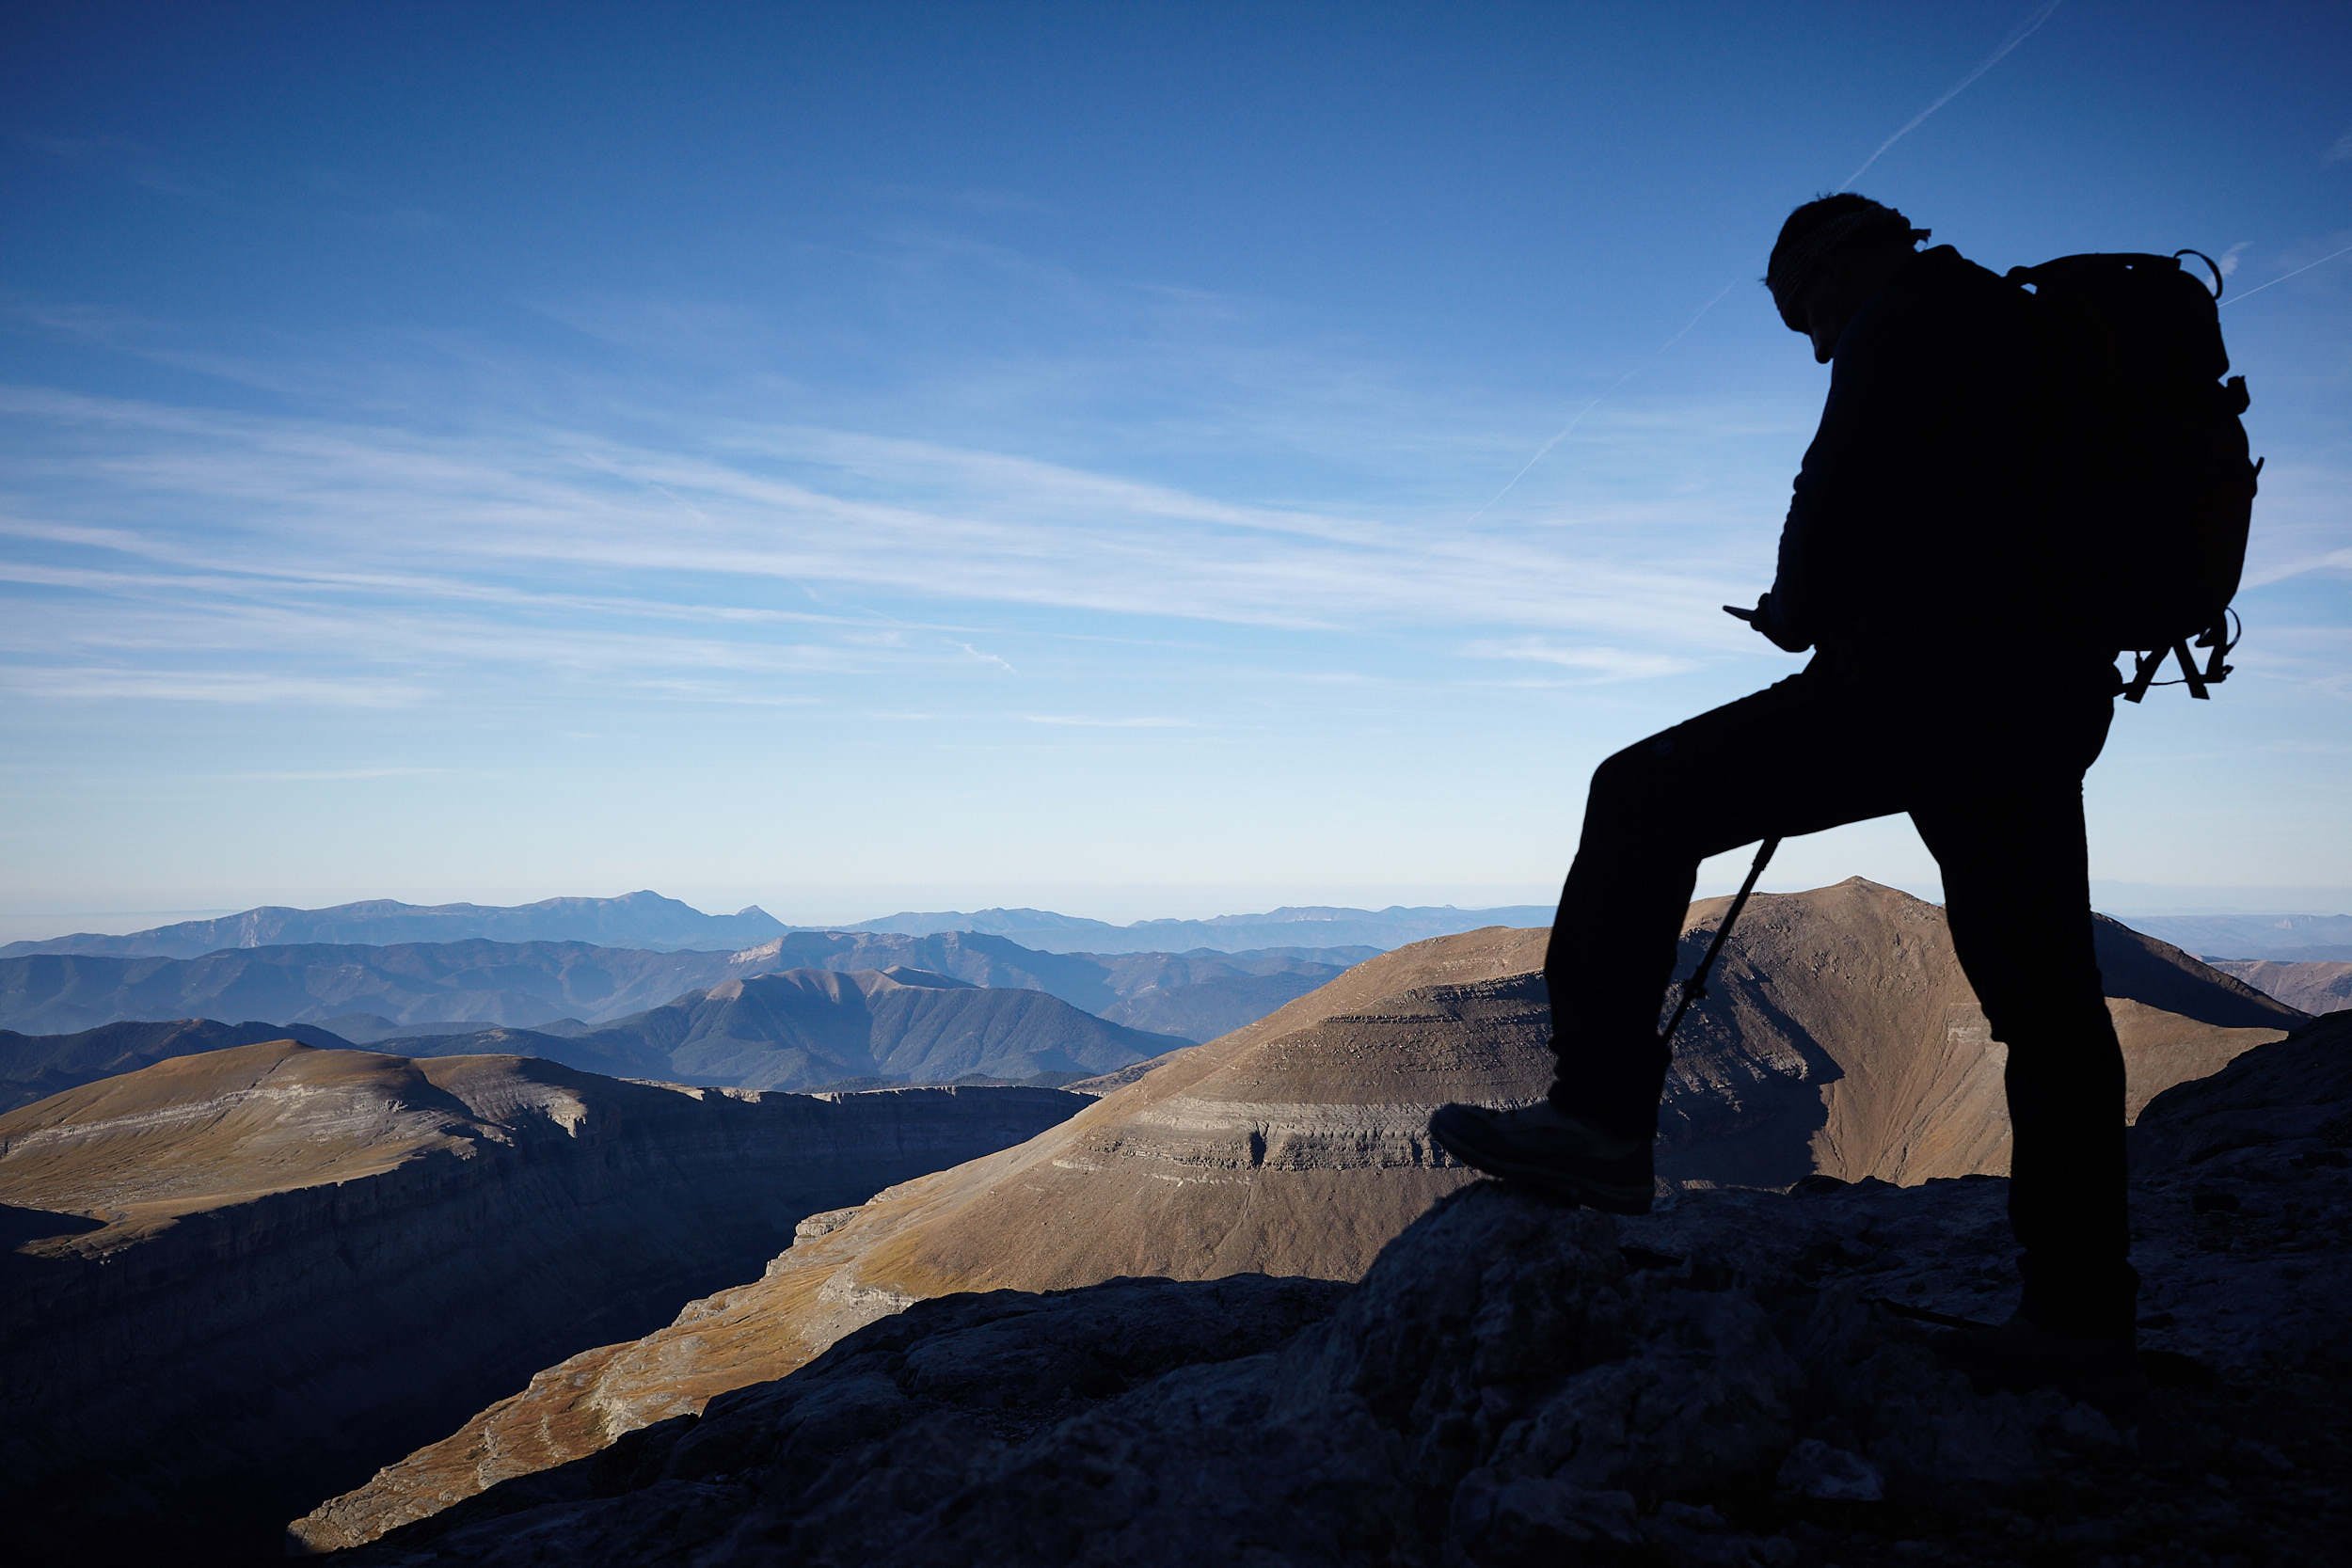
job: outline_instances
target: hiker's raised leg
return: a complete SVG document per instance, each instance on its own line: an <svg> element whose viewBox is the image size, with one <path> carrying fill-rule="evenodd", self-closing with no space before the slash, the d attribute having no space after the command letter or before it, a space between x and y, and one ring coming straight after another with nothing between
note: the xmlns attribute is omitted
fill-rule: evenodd
<svg viewBox="0 0 2352 1568"><path fill-rule="evenodd" d="M1988 1017L1994 1037L2008 1047L2006 1083L2013 1133L2010 1213L2022 1249L2026 1317L2061 1332L2126 1338L2132 1334L2137 1281L2128 1263L2123 1064L2096 963L2079 776L2029 788L1916 810L1914 817L1944 870L1947 914L1956 951Z"/></svg>
<svg viewBox="0 0 2352 1568"><path fill-rule="evenodd" d="M1608 758L1591 781L1581 841L1558 907L1546 961L1558 1065L1550 1100L1563 1110L1623 1136L1651 1137L1669 1057L1658 1039L1661 1004L1675 964L1679 935L1702 859L1768 836L1810 832L1904 809L1896 759L1871 746L1868 704L1849 688L1808 673L1661 732Z"/></svg>

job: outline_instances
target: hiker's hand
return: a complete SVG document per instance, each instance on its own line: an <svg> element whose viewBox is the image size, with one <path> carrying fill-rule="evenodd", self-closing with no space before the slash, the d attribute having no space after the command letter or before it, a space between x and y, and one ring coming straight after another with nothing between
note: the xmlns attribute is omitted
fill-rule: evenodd
<svg viewBox="0 0 2352 1568"><path fill-rule="evenodd" d="M1760 595L1756 608L1746 610L1728 605L1723 607L1726 612L1744 622L1783 650L1793 653L1804 652L1811 645L1811 640L1788 625L1787 618L1772 593Z"/></svg>

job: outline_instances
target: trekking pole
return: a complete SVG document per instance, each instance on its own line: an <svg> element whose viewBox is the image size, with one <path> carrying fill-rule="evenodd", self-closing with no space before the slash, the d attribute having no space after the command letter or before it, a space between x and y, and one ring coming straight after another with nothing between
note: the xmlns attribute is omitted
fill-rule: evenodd
<svg viewBox="0 0 2352 1568"><path fill-rule="evenodd" d="M1781 840L1776 836L1763 840L1744 882L1725 912L1702 960L1692 976L1680 983L1681 996L1661 1036L1661 1046L1669 1044L1686 1010L1696 1000L1708 994L1706 980L1733 926Z"/></svg>

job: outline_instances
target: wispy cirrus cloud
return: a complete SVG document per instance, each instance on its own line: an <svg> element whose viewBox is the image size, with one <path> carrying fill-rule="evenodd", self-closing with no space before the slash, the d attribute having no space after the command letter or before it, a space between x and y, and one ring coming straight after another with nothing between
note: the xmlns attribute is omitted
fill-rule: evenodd
<svg viewBox="0 0 2352 1568"><path fill-rule="evenodd" d="M452 773L453 769L436 767L386 766L382 767L307 769L264 769L228 773L218 776L230 782L275 783L337 783L440 776Z"/></svg>
<svg viewBox="0 0 2352 1568"><path fill-rule="evenodd" d="M1636 652L1610 646L1567 646L1534 637L1504 640L1481 640L1468 644L1463 651L1470 657L1527 661L1589 673L1597 678L1618 680L1642 679L1683 673L1699 667L1697 660L1673 654Z"/></svg>
<svg viewBox="0 0 2352 1568"><path fill-rule="evenodd" d="M0 689L40 698L80 702L119 700L218 704L375 708L405 707L423 701L429 693L415 685L374 679L285 675L233 670L147 669L19 666L0 668Z"/></svg>
<svg viewBox="0 0 2352 1568"><path fill-rule="evenodd" d="M0 389L0 413L64 430L45 454L7 464L6 477L48 494L107 495L115 516L165 505L202 520L203 557L215 570L282 571L290 560L334 571L482 578L511 568L544 585L552 568L684 581L694 578L888 592L935 605L963 602L1299 627L1460 622L1600 629L1647 639L1703 625L1695 610L1723 596L1718 573L1690 565L1680 539L1661 537L1649 559L1599 559L1571 539L1533 537L1520 528L1444 529L1422 519L1239 502L1009 454L793 427L658 448L554 428L464 437L171 407L21 388Z"/></svg>

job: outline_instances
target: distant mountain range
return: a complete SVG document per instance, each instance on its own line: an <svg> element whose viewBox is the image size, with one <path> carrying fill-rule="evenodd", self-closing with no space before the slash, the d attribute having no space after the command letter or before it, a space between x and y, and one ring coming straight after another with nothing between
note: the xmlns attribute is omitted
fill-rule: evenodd
<svg viewBox="0 0 2352 1568"><path fill-rule="evenodd" d="M893 934L795 932L738 953L660 952L571 942L464 942L390 944L301 944L223 950L189 959L46 953L0 958L0 1028L60 1035L123 1020L229 1018L318 1025L356 1043L485 1027L611 1022L728 981L791 969L882 970L902 965L985 987L1036 990L1129 1027L1200 1040L1225 1033L1322 984L1365 954L1359 948L1314 959L1276 954L1061 955L1032 951L1001 938L953 933L919 938Z"/></svg>
<svg viewBox="0 0 2352 1568"><path fill-rule="evenodd" d="M895 968L886 972L797 970L731 980L599 1027L556 1034L512 1029L383 1040L375 1049L412 1057L512 1053L546 1058L610 1076L758 1089L811 1090L978 1083L1058 1084L1113 1071L1194 1042L1123 1027L1034 989L986 988L917 970Z"/></svg>
<svg viewBox="0 0 2352 1568"><path fill-rule="evenodd" d="M2129 920L2131 927L2202 957L2288 961L2352 961L2352 915L2249 914L2225 915L2137 916Z"/></svg>
<svg viewBox="0 0 2352 1568"><path fill-rule="evenodd" d="M1378 911L1339 907L1286 907L1261 913L1219 916L1201 920L1155 919L1120 925L1031 909L991 909L975 911L904 912L839 928L921 936L957 930L997 935L1040 951L1112 954L1208 950L1228 952L1364 946L1385 951L1414 942L1492 926L1515 927L1549 926L1554 911L1546 904L1474 909L1393 906Z"/></svg>
<svg viewBox="0 0 2352 1568"><path fill-rule="evenodd" d="M1377 911L1345 908L1300 907L1200 920L1149 920L1123 926L1031 909L992 909L970 912L904 913L837 927L788 927L754 906L730 916L707 915L679 901L644 891L617 897L556 898L513 908L458 903L427 907L377 899L313 910L269 907L119 935L80 934L0 945L0 958L43 954L190 958L223 950L294 944L396 944L472 941L582 942L659 951L731 951L763 943L794 932L842 931L920 937L959 931L999 936L1038 951L1109 955L1362 947L1381 952L1413 941L1494 925L1549 925L1552 911L1548 906L1515 906L1480 910L1399 906Z"/></svg>
<svg viewBox="0 0 2352 1568"><path fill-rule="evenodd" d="M688 949L728 951L762 942L791 929L755 906L729 916L713 916L647 890L615 897L559 897L511 908L458 903L421 907L391 900L369 900L313 910L266 906L215 919L183 922L123 935L81 934L0 945L0 958L35 953L190 958L227 949L310 943L388 944L485 939L506 942L572 942L662 951Z"/></svg>
<svg viewBox="0 0 2352 1568"><path fill-rule="evenodd" d="M1365 948L1347 962L1425 939L1488 927L1546 927L1554 912L1547 904L1460 909L1450 906L1392 906L1377 911L1347 907L1298 906L1196 920L1154 919L1121 925L1025 907L902 913L833 927L787 926L755 905L731 915L712 915L648 890L619 896L553 898L521 906L420 905L375 899L313 910L266 906L215 919L184 922L120 935L81 934L0 944L0 959L45 953L189 958L223 950L294 944L397 944L469 941L581 942L660 952L741 950L796 933L839 932L923 937L958 932L1001 937L1038 953L1114 955L1213 952L1318 958L1334 948ZM2240 958L2352 960L2352 915L2135 916L2128 924L2194 954Z"/></svg>
<svg viewBox="0 0 2352 1568"><path fill-rule="evenodd" d="M967 1083L1060 1084L1115 1071L1193 1043L1185 1038L1127 1028L1035 989L981 987L916 970L897 968L884 972L803 969L731 979L599 1026L567 1022L543 1030L469 1027L370 1039L371 1051L417 1058L491 1054L536 1057L603 1075L707 1086L804 1091ZM321 1049L349 1049L353 1043L316 1026L186 1020L160 1022L124 1021L69 1035L30 1035L0 1030L0 1111L167 1059L256 1042L292 1038Z"/></svg>
<svg viewBox="0 0 2352 1568"><path fill-rule="evenodd" d="M700 1410L715 1394L787 1375L866 1323L949 1292L1051 1292L1136 1275L1200 1280L1245 1275L1352 1279L1434 1202L1473 1178L1429 1147L1425 1118L1442 1101L1504 1102L1538 1095L1552 1076L1541 931L1456 935L1379 957L1241 1031L1179 1054L1024 1143L886 1191L854 1211L815 1217L758 1277L687 1308L671 1328L583 1353L535 1376L457 1430L297 1522L293 1533L314 1550L347 1547L532 1472L554 1472L508 1491L529 1501L609 1495L576 1465L635 1429ZM1860 879L1806 894L1759 895L1725 944L1713 989L1685 1022L1665 1100L1659 1173L1670 1182L1787 1184L1810 1175L1904 1182L2008 1168L2003 1062L1951 946L1942 910ZM2125 1057L2124 1111L2286 1034L2304 1016L2162 943L2104 920L2097 926L2098 959ZM1728 900L1693 904L1680 943L1685 969L1710 940ZM1496 1258L1480 1258L1417 1288L1458 1302ZM1574 1546L1553 1536L1526 1550L1475 1560L1531 1563L1579 1560ZM1588 1388L1588 1406L1637 1407L1656 1385ZM1050 1363L1041 1350L1031 1376L1099 1377L1104 1362ZM1693 1336L1676 1354L1713 1362L1718 1340ZM803 1463L816 1439L767 1449ZM598 1477L635 1472L618 1451ZM1580 1290L1564 1271L1545 1276L1556 1290ZM1615 1272L1617 1227L1601 1227ZM718 1464L683 1472L707 1484ZM1518 1318L1493 1342L1517 1343ZM685 1505L654 1528L677 1528Z"/></svg>

